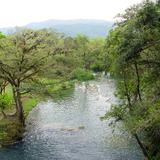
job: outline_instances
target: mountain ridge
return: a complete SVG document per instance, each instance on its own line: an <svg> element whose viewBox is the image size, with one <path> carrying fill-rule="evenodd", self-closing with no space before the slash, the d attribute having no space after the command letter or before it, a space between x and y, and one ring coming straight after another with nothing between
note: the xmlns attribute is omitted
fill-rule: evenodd
<svg viewBox="0 0 160 160"><path fill-rule="evenodd" d="M60 20L51 19L47 20L44 20L46 21L27 23L29 24L22 26L24 28L37 29L48 28L52 28L59 32L61 32L69 36L75 36L78 34L84 34L90 37L105 37L108 33L111 28L112 30L113 24L114 23L110 21L100 20L82 19L63 20ZM0 32L1 31L6 34L10 34L15 32L16 28L17 27L10 27L8 28L0 28Z"/></svg>

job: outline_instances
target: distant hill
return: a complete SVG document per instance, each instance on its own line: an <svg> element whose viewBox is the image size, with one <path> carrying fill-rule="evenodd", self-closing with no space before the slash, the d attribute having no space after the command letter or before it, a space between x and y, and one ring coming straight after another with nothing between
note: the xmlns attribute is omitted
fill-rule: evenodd
<svg viewBox="0 0 160 160"><path fill-rule="evenodd" d="M58 32L62 32L66 34L67 35L71 36L75 36L80 33L88 35L90 37L105 37L110 29L113 27L113 22L101 20L46 20L48 21L30 23L22 27L36 29L48 28L52 28L58 31ZM1 28L0 31L1 31L6 34L9 34L15 32L15 28Z"/></svg>

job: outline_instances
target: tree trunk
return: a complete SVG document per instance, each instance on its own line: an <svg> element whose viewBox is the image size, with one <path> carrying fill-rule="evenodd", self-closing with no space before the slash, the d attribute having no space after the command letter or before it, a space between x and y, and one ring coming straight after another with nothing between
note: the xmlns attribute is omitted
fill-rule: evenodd
<svg viewBox="0 0 160 160"><path fill-rule="evenodd" d="M84 65L84 69L87 70L86 57L86 53L84 51L83 57Z"/></svg>
<svg viewBox="0 0 160 160"><path fill-rule="evenodd" d="M0 89L0 93L2 93L0 94L5 93L6 85L7 87L8 83L9 82L5 81L1 84Z"/></svg>
<svg viewBox="0 0 160 160"><path fill-rule="evenodd" d="M128 103L130 111L131 110L132 110L131 100L130 95L127 84L126 79L126 74L124 70L123 73L123 78L125 90Z"/></svg>
<svg viewBox="0 0 160 160"><path fill-rule="evenodd" d="M15 86L14 84L12 87L13 91L13 95L16 107L16 113L18 117L19 122L22 123L23 127L25 125L23 108L21 98L21 94L19 88L19 84Z"/></svg>
<svg viewBox="0 0 160 160"><path fill-rule="evenodd" d="M134 64L135 66L136 73L137 79L137 93L140 101L142 101L140 90L140 79L138 67L136 60Z"/></svg>
<svg viewBox="0 0 160 160"><path fill-rule="evenodd" d="M142 151L144 155L147 160L151 160L151 159L147 151L147 150L139 138L137 134L133 134L137 142L142 150ZM124 85L126 92L127 99L129 107L130 112L131 111L133 107L132 106L132 105L129 93L127 84L126 79L126 75L125 71L123 71ZM139 97L141 101L141 97L139 94L140 97ZM138 69L137 66L136 68ZM139 89L139 84L138 87ZM138 74L138 71L137 72ZM138 75L139 77L139 74Z"/></svg>
<svg viewBox="0 0 160 160"><path fill-rule="evenodd" d="M137 134L134 134L135 138L137 141L140 147L141 148L144 155L147 160L151 160L151 158L148 153L145 147L140 140Z"/></svg>

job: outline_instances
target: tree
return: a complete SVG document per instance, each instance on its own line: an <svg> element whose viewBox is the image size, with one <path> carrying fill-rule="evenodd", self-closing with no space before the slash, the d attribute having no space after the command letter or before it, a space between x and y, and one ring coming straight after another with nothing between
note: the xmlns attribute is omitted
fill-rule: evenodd
<svg viewBox="0 0 160 160"><path fill-rule="evenodd" d="M88 52L88 50L89 38L87 36L83 35L79 34L81 35L78 35L75 39L76 46L77 50L76 52L78 53L78 57L82 59L82 64L85 69L88 69L87 59L86 56Z"/></svg>
<svg viewBox="0 0 160 160"><path fill-rule="evenodd" d="M147 0L142 3L136 6L134 6L126 10L125 14L119 15L120 21L117 22L115 28L112 30L107 38L106 45L106 54L109 59L110 63L110 71L117 79L116 81L118 90L117 95L122 99L122 103L118 106L113 106L109 114L119 120L123 120L126 127L133 135L136 139L142 150L147 159L151 159L151 157L156 159L160 158L159 154L160 152L159 148L160 144L157 140L160 140L160 117L155 113L159 113L160 109L160 96L159 92L160 86L160 57L159 53L160 47L160 27L159 18L160 20L159 4ZM142 143L141 139L139 138L141 134L145 134L145 141Z"/></svg>
<svg viewBox="0 0 160 160"><path fill-rule="evenodd" d="M14 99L16 107L16 114L18 117L19 121L23 124L24 124L24 116L22 103L21 98L21 85L26 81L32 78L33 80L39 73L43 74L42 73L49 68L53 67L53 60L52 58L55 53L56 47L58 40L59 39L58 34L50 30L39 30L35 31L31 30L20 30L22 31L16 33L12 35L7 36L6 38L0 39L0 78L10 83L12 87Z"/></svg>

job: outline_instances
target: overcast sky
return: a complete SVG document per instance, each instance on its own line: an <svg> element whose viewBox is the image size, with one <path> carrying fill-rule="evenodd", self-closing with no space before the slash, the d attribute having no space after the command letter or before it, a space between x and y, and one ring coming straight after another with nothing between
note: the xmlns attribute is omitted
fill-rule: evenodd
<svg viewBox="0 0 160 160"><path fill-rule="evenodd" d="M133 4L141 2L143 0L0 0L0 7L1 5L0 14L0 27L19 26L21 26L31 22L37 22L46 20L51 19L96 19L113 20L113 18L117 13L121 12L129 6Z"/></svg>

